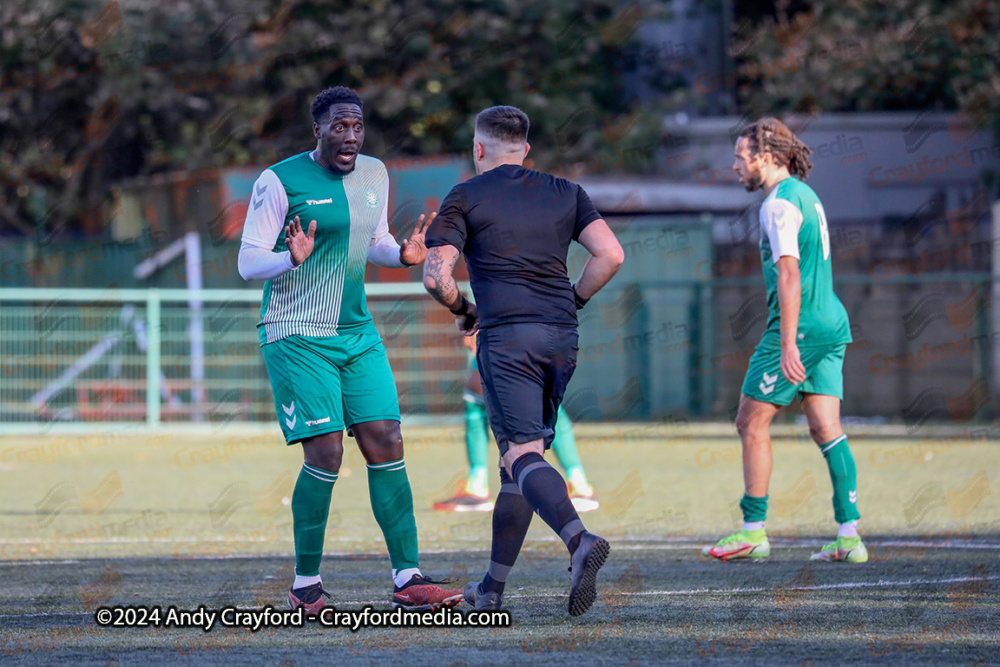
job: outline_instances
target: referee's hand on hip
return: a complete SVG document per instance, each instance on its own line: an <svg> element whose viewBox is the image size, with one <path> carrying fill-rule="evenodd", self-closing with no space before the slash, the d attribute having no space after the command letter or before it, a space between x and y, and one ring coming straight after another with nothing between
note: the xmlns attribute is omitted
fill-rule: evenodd
<svg viewBox="0 0 1000 667"><path fill-rule="evenodd" d="M466 336L472 336L477 332L479 327L478 316L478 310L475 304L469 301L464 295L460 295L461 299L459 304L455 309L450 311L455 315L455 321L458 328Z"/></svg>

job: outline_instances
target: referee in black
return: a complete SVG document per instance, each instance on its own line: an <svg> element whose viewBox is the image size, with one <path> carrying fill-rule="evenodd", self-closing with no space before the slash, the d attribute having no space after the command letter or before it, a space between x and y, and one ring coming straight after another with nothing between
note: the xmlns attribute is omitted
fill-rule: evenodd
<svg viewBox="0 0 1000 667"><path fill-rule="evenodd" d="M576 311L610 280L624 262L623 249L580 185L521 166L528 151L529 117L512 106L494 106L477 114L473 149L477 176L452 188L426 235L428 254L424 267L424 286L430 294L452 312L465 335L479 331L477 353L488 417L501 453L501 487L493 513L491 562L482 583L469 583L464 598L479 610L499 609L506 580L522 546L534 510L563 539L571 555L570 615L586 613L596 598L596 575L611 550L607 540L586 531L568 496L565 479L542 458L553 440L557 411L576 366L578 340ZM579 241L591 254L579 280L571 285L565 264L571 240ZM476 304L470 303L457 289L452 273L461 252L465 255Z"/></svg>

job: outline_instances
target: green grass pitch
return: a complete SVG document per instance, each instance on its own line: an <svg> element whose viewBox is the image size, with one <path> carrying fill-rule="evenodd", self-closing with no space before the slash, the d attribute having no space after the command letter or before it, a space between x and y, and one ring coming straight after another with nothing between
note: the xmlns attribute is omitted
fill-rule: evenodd
<svg viewBox="0 0 1000 667"><path fill-rule="evenodd" d="M612 540L612 555L599 577L600 597L590 612L576 619L567 615L568 558L562 545L537 517L504 596L515 625L509 629L273 629L269 631L108 629L95 626L93 608L106 605L282 606L294 563L289 500L302 457L297 447L285 447L276 436L221 427L211 436L101 434L0 439L0 664L227 664L304 665L316 663L443 665L509 664L638 665L715 663L820 665L844 662L988 664L1000 655L1000 495L991 492L1000 472L1000 446L962 436L898 440L851 437L859 471L860 526L872 558L866 565L809 563L809 555L834 536L829 484L822 457L802 429L782 428L775 441L768 527L773 556L761 563L710 563L699 556L699 547L729 534L737 526L742 477L737 437L702 438L686 427L654 425L579 425L577 435L580 452L603 507L582 516L589 529ZM489 558L490 515L434 513L432 503L452 494L465 464L461 428L444 426L403 429L425 574L464 582L481 577ZM370 508L363 459L348 439L341 477L335 488L322 570L325 585L340 608L387 607L391 591L388 559Z"/></svg>

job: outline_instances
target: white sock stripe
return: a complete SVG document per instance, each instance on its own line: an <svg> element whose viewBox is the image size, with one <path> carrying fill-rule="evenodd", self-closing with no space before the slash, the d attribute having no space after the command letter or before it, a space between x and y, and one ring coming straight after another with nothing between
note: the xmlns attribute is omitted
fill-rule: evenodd
<svg viewBox="0 0 1000 667"><path fill-rule="evenodd" d="M323 481L332 482L336 482L339 477L339 473L333 473L316 468L304 463L303 466L303 471L312 476Z"/></svg>
<svg viewBox="0 0 1000 667"><path fill-rule="evenodd" d="M304 462L303 467L315 473L322 475L335 477L339 476L339 472L334 472L323 469L321 469Z"/></svg>
<svg viewBox="0 0 1000 667"><path fill-rule="evenodd" d="M305 473L321 481L327 482L332 484L338 481L336 477L332 478L320 476L309 470L305 469L304 470Z"/></svg>
<svg viewBox="0 0 1000 667"><path fill-rule="evenodd" d="M827 446L825 448L821 449L821 453L824 453L831 449L842 441L846 440L847 437L846 434L842 434L839 438L836 439Z"/></svg>
<svg viewBox="0 0 1000 667"><path fill-rule="evenodd" d="M392 461L384 463L374 464L366 464L369 469L387 469L392 468L398 466L404 466L404 459L400 459L398 460Z"/></svg>
<svg viewBox="0 0 1000 667"><path fill-rule="evenodd" d="M338 476L339 474L338 472L334 472L318 468L309 464L304 462L303 467L308 469L319 474L333 476Z"/></svg>
<svg viewBox="0 0 1000 667"><path fill-rule="evenodd" d="M369 467L369 470L383 472L390 472L402 470L405 470L405 465L400 464L396 467L388 468L373 468Z"/></svg>

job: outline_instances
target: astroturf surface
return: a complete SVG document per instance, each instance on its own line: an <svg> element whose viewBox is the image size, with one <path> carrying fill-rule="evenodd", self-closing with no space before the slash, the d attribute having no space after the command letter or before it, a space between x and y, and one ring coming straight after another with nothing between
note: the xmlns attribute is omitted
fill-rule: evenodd
<svg viewBox="0 0 1000 667"><path fill-rule="evenodd" d="M261 631L98 628L93 619L97 605L282 606L293 563L289 500L302 455L273 437L220 429L214 436L57 436L0 440L0 664L20 664L336 664L693 664L725 660L751 664L824 664L858 662L988 664L1000 655L1000 499L992 491L1000 461L1000 444L963 438L889 440L851 437L858 465L861 529L872 559L865 565L810 563L809 556L834 536L829 483L822 457L801 428L775 442L768 527L773 556L762 563L720 563L700 558L699 549L736 529L742 481L737 438L696 438L677 428L579 426L577 432L581 455L603 506L582 516L589 529L612 541L612 555L599 577L600 595L591 612L574 619L566 614L569 557L541 520L536 519L504 596L515 625L509 629L428 628L347 630L312 626ZM481 576L489 559L489 514L436 514L430 505L453 494L464 463L460 428L407 428L404 433L425 574L455 579L456 587ZM392 589L384 546L369 507L363 460L348 440L341 477L335 488L322 574L338 608L388 607Z"/></svg>

